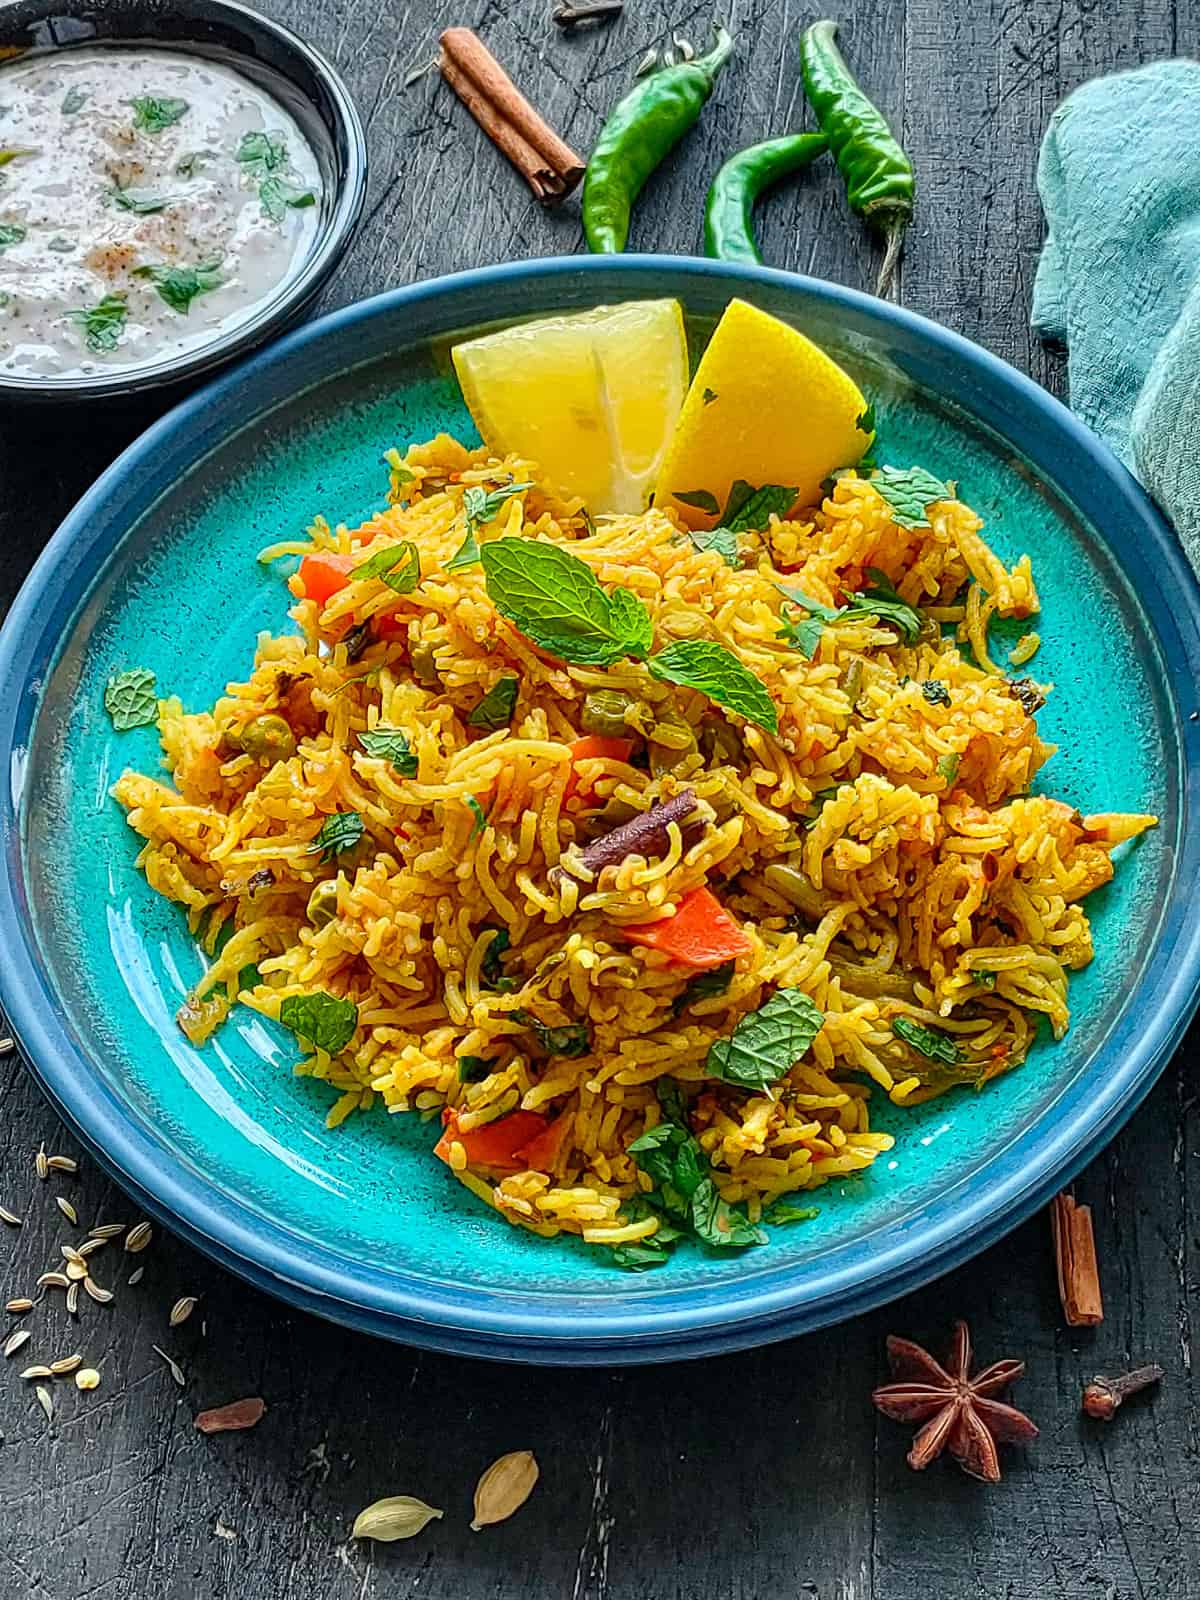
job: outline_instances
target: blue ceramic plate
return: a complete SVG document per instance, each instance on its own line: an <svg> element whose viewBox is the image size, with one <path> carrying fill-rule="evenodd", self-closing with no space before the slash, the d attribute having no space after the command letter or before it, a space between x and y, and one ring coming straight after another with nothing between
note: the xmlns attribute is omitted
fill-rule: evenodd
<svg viewBox="0 0 1200 1600"><path fill-rule="evenodd" d="M849 1316L946 1270L1020 1221L1109 1139L1162 1069L1194 1006L1200 933L1193 905L1198 859L1200 595L1167 527L1116 460L1043 391L974 346L906 312L830 285L697 261L636 257L501 266L399 291L335 314L288 338L172 412L115 463L62 526L28 581L0 638L0 766L10 777L0 801L0 998L38 1078L82 1139L143 1206L234 1270L298 1305L401 1340L467 1353L555 1362L649 1361L745 1346ZM1072 984L1073 1028L1063 1044L1040 1043L1024 1066L978 1095L962 1091L908 1113L877 1102L874 1116L898 1141L865 1179L823 1189L815 1222L774 1231L770 1246L720 1258L686 1247L661 1271L630 1277L572 1239L544 1241L502 1224L431 1159L432 1129L414 1117L358 1116L333 1133L322 1124L330 1092L290 1074L295 1041L243 1008L204 1050L190 1046L172 1016L202 966L177 910L153 894L132 865L137 843L107 791L124 764L152 770L158 754L151 730L115 736L100 704L111 671L139 663L194 710L246 671L256 630L285 627L286 592L253 558L263 544L299 533L316 511L354 523L383 502L382 451L443 429L474 434L445 361L451 337L489 322L637 297L678 296L700 338L734 293L796 324L848 366L877 405L882 457L957 480L1005 561L1030 552L1044 603L1037 677L1057 684L1041 725L1062 748L1043 772L1048 788L1085 810L1155 810L1162 826L1126 853L1114 883L1090 900L1098 957Z"/></svg>

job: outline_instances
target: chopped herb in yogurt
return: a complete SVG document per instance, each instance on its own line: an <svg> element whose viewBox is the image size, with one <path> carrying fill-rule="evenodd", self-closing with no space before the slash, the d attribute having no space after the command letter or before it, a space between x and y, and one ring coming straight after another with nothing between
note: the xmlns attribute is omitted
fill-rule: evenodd
<svg viewBox="0 0 1200 1600"><path fill-rule="evenodd" d="M193 300L198 296L218 288L224 280L220 272L220 261L212 261L192 267L170 267L162 265L148 265L135 269L135 275L152 281L160 297L176 312L186 315Z"/></svg>
<svg viewBox="0 0 1200 1600"><path fill-rule="evenodd" d="M290 166L286 141L280 133L252 131L243 135L236 150L236 159L248 177L257 182L260 203L265 214L273 221L282 222L288 208L301 209L315 204L315 193L300 183Z"/></svg>
<svg viewBox="0 0 1200 1600"><path fill-rule="evenodd" d="M81 109L89 97L87 92L77 87L71 87L65 96L61 108L64 115L74 115Z"/></svg>
<svg viewBox="0 0 1200 1600"><path fill-rule="evenodd" d="M142 96L133 98L130 102L134 110L134 128L151 133L158 133L180 121L189 109L189 101L176 97Z"/></svg>
<svg viewBox="0 0 1200 1600"><path fill-rule="evenodd" d="M107 295L94 307L77 309L69 315L82 327L88 349L95 352L110 351L116 348L124 331L128 310L126 299L124 295Z"/></svg>
<svg viewBox="0 0 1200 1600"><path fill-rule="evenodd" d="M153 214L162 211L173 202L174 196L157 194L150 189L115 185L110 194L111 202L121 209L141 215Z"/></svg>
<svg viewBox="0 0 1200 1600"><path fill-rule="evenodd" d="M18 223L0 223L0 252L12 245L21 243L26 237L27 231L25 227Z"/></svg>

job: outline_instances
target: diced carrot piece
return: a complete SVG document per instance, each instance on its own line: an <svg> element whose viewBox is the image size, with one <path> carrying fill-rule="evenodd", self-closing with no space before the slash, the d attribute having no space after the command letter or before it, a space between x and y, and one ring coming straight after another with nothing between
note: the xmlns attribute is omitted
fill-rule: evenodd
<svg viewBox="0 0 1200 1600"><path fill-rule="evenodd" d="M349 574L356 564L356 557L334 552L316 552L303 558L298 575L304 598L312 599L324 608L332 596L345 587L349 580Z"/></svg>
<svg viewBox="0 0 1200 1600"><path fill-rule="evenodd" d="M538 1113L517 1110L493 1122L465 1132L459 1132L457 1112L444 1113L445 1129L434 1150L435 1155L449 1164L450 1144L459 1142L466 1152L468 1165L510 1172L522 1170L528 1164L517 1154L547 1128L547 1119Z"/></svg>
<svg viewBox="0 0 1200 1600"><path fill-rule="evenodd" d="M673 960L696 970L709 970L752 950L751 941L734 919L707 888L698 888L680 899L674 917L646 925L624 926L618 930L625 939L662 951Z"/></svg>
<svg viewBox="0 0 1200 1600"><path fill-rule="evenodd" d="M566 1111L548 1125L528 1143L515 1152L517 1159L527 1168L550 1173L570 1134L574 1119L572 1113Z"/></svg>

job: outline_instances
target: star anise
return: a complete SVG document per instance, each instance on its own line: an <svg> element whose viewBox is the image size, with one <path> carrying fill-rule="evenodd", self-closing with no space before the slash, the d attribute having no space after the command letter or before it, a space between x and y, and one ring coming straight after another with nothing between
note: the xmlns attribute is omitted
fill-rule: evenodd
<svg viewBox="0 0 1200 1600"><path fill-rule="evenodd" d="M997 1445L1001 1442L1028 1443L1038 1436L1037 1426L1023 1413L995 1398L1025 1373L1023 1361L1001 1360L971 1377L972 1346L966 1322L955 1322L952 1348L945 1368L916 1343L889 1335L887 1342L888 1359L895 1381L876 1389L871 1399L879 1410L896 1421L922 1423L906 1460L915 1471L924 1469L947 1448L967 1474L986 1482L998 1482L1001 1476Z"/></svg>

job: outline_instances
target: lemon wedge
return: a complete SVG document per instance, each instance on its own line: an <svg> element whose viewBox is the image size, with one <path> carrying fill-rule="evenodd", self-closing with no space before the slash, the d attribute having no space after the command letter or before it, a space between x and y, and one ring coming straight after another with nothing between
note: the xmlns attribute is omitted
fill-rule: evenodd
<svg viewBox="0 0 1200 1600"><path fill-rule="evenodd" d="M590 512L642 512L659 473L687 391L689 366L683 316L677 300L629 302L525 323L455 345L451 354L464 397L484 441L498 456L514 453L533 460L561 492L581 496Z"/></svg>
<svg viewBox="0 0 1200 1600"><path fill-rule="evenodd" d="M672 506L691 527L710 527L716 514L709 507L725 507L734 481L796 487L798 504L811 505L820 499L820 482L836 469L858 462L874 438L868 403L850 376L809 339L785 323L737 298L729 303L698 366L656 486L655 504Z"/></svg>

